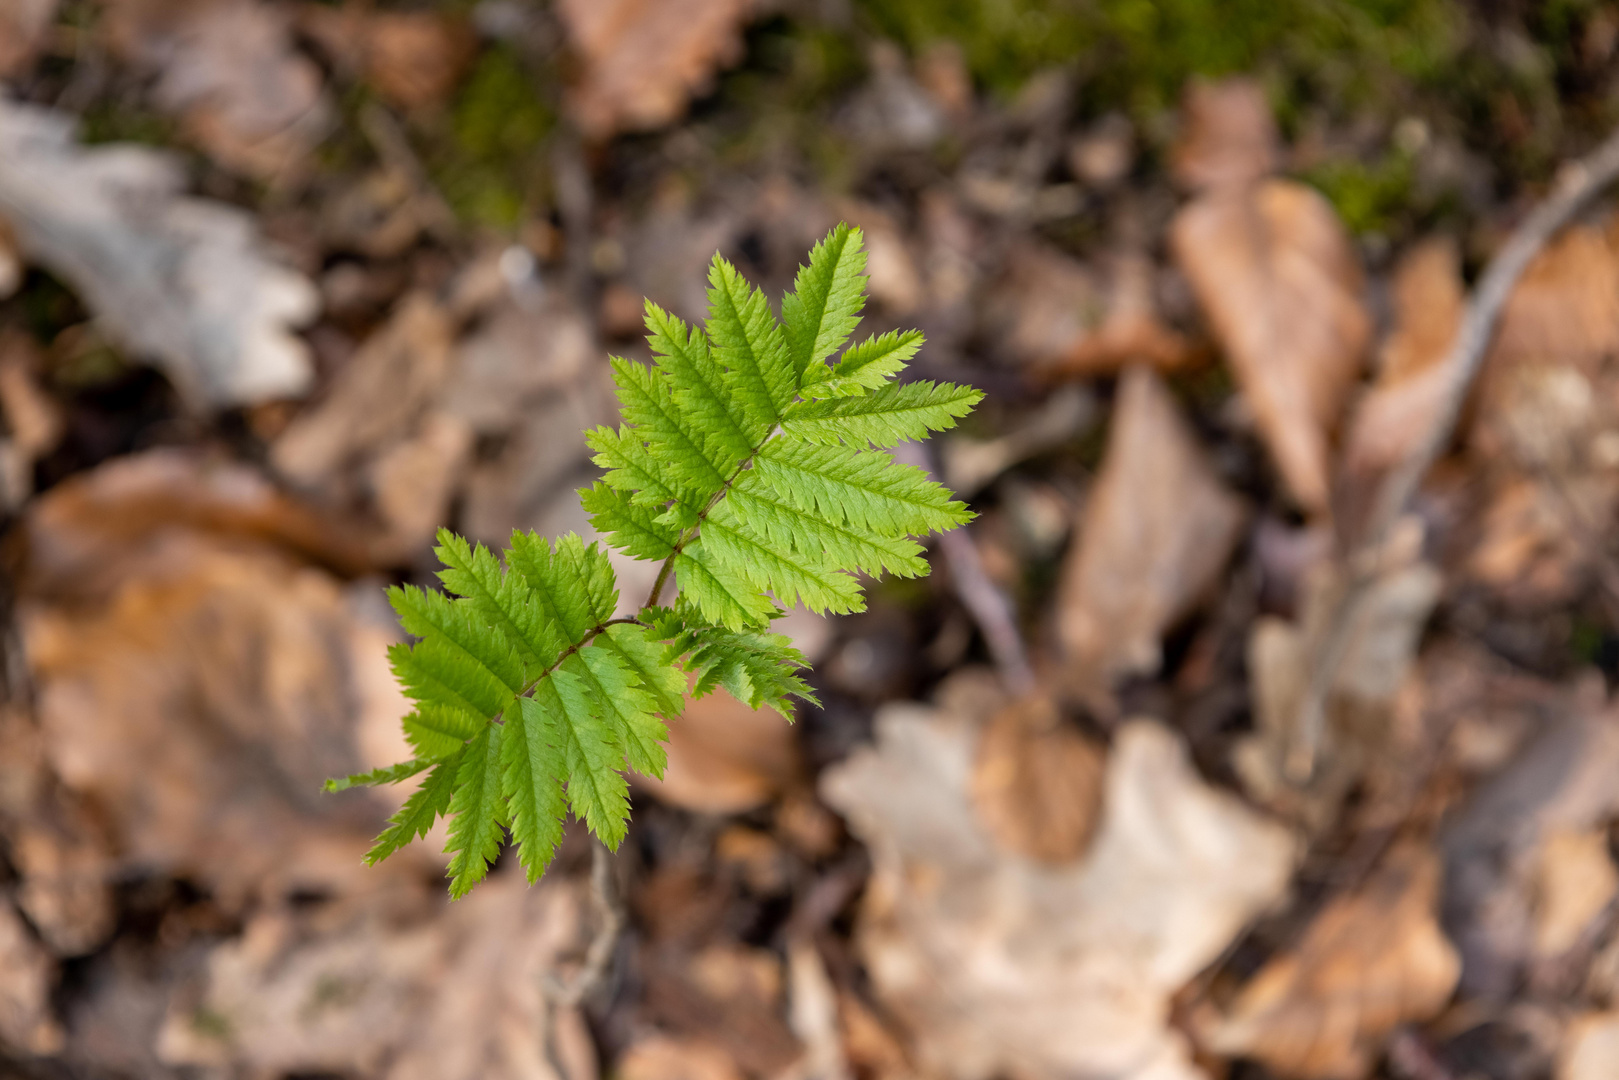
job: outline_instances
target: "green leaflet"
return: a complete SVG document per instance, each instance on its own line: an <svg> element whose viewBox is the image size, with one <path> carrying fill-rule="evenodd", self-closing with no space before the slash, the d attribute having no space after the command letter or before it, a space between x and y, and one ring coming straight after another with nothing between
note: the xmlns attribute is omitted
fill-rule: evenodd
<svg viewBox="0 0 1619 1080"><path fill-rule="evenodd" d="M709 276L709 316L704 326L690 326L650 302L645 311L654 364L612 360L621 423L585 434L603 477L579 493L595 532L622 556L661 564L657 587L636 616L621 615L616 575L606 547L571 534L553 539L517 532L499 553L442 530L437 538L444 593L404 585L388 594L413 642L390 648L392 666L414 708L402 721L414 759L328 783L328 790L422 779L366 858L377 862L450 815L450 892L459 898L483 878L509 837L530 883L550 865L570 813L613 850L625 837L630 809L625 770L661 777L668 761L663 744L686 699L722 688L753 708L772 707L791 720L794 701L814 702L801 653L768 626L791 603L837 614L865 606L858 574L916 576L928 572L918 535L966 523L973 515L942 486L879 449L954 426L983 396L971 387L894 380L922 344L919 332L886 333L846 348L864 304L865 258L860 231L841 224L811 251L777 317L762 293L716 255ZM670 607L658 607L671 586L679 593Z"/></svg>

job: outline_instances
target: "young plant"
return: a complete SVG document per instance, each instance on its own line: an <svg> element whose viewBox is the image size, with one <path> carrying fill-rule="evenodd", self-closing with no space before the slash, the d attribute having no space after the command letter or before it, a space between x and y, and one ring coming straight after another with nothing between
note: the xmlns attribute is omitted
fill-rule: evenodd
<svg viewBox="0 0 1619 1080"><path fill-rule="evenodd" d="M846 613L865 607L856 572L920 577L929 570L913 535L962 525L974 515L945 488L881 449L953 426L983 395L962 385L893 381L923 342L919 332L884 333L843 350L865 302L861 232L841 224L813 249L776 318L763 295L717 255L710 270L710 312L705 328L689 327L649 301L645 310L655 365L611 360L623 423L586 435L605 478L580 493L595 528L618 552L663 564L650 596L635 615L619 617L615 577L606 550L571 533L555 541L517 531L501 558L445 529L439 533L440 580L455 597L410 586L390 589L390 598L414 644L393 646L391 665L416 708L402 720L414 759L326 784L329 790L396 782L428 772L366 857L373 865L450 815L450 893L460 898L482 879L509 831L530 883L550 864L569 810L614 851L628 827L626 767L657 778L665 768L666 721L678 718L687 692L700 697L721 686L750 707L771 706L791 720L790 698L815 699L798 674L806 660L769 625L796 601L817 612ZM679 589L672 606L659 606L671 576Z"/></svg>

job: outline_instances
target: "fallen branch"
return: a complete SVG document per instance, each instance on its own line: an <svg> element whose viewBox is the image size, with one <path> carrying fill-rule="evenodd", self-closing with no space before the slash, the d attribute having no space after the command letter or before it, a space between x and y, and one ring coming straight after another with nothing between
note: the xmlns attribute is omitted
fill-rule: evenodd
<svg viewBox="0 0 1619 1080"><path fill-rule="evenodd" d="M1348 582L1331 613L1309 671L1309 680L1301 703L1295 740L1287 755L1286 771L1291 780L1302 784L1313 775L1324 730L1327 700L1353 635L1351 631L1373 583L1379 578L1385 545L1396 521L1405 513L1423 478L1451 441L1463 404L1483 365L1503 307L1528 266L1546 245L1593 197L1619 177L1619 132L1615 132L1588 157L1561 170L1551 196L1531 212L1485 269L1465 309L1454 340L1443 364L1450 376L1436 418L1417 448L1383 480L1361 537L1345 558Z"/></svg>

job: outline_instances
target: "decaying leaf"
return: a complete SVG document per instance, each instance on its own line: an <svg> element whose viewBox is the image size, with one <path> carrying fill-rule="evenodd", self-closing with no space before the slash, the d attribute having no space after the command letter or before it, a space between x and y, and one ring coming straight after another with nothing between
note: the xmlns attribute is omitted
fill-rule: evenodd
<svg viewBox="0 0 1619 1080"><path fill-rule="evenodd" d="M669 725L668 766L661 781L636 775L634 782L671 804L703 813L741 813L765 804L793 781L800 767L793 731L778 713L769 708L751 709L722 690L700 699L689 700L680 718Z"/></svg>
<svg viewBox="0 0 1619 1080"><path fill-rule="evenodd" d="M1206 1045L1217 1053L1256 1058L1280 1076L1312 1080L1351 1080L1368 1075L1388 1034L1401 1024L1430 1019L1447 1003L1456 985L1461 962L1437 924L1436 915L1441 863L1430 849L1410 843L1392 851L1371 879L1354 893L1335 899L1315 918L1296 947L1270 961L1241 991L1229 1013L1203 1034Z"/></svg>
<svg viewBox="0 0 1619 1080"><path fill-rule="evenodd" d="M1395 465L1411 456L1436 423L1449 384L1449 369L1443 366L1462 316L1465 298L1456 243L1446 237L1420 243L1399 262L1392 285L1393 329L1381 348L1376 382L1357 403L1345 436L1339 483L1342 524L1351 534L1359 518L1369 509L1380 482Z"/></svg>
<svg viewBox="0 0 1619 1080"><path fill-rule="evenodd" d="M1280 152L1275 120L1262 86L1252 79L1235 78L1214 82L1195 80L1190 84L1185 98L1182 135L1175 148L1173 165L1176 177L1186 187L1197 190L1224 187L1239 187L1269 176L1278 166Z"/></svg>
<svg viewBox="0 0 1619 1080"><path fill-rule="evenodd" d="M179 117L187 135L223 166L264 179L275 179L300 168L332 123L330 106L323 96L319 68L294 48L285 8L252 0L107 0L107 32L114 48L124 59L157 76L152 98L159 108Z"/></svg>
<svg viewBox="0 0 1619 1080"><path fill-rule="evenodd" d="M170 155L128 144L86 148L75 143L71 121L55 111L0 99L0 214L10 225L24 254L75 286L109 334L138 355L159 363L178 389L200 407L240 405L303 393L312 378L307 349L290 331L315 313L318 295L307 279L269 259L247 214L225 204L182 196L180 164Z"/></svg>
<svg viewBox="0 0 1619 1080"><path fill-rule="evenodd" d="M874 987L887 1009L913 1033L920 1064L942 1076L970 1080L1006 1075L1042 1080L1080 1075L1099 1078L1199 1076L1166 1023L1170 994L1219 953L1248 919L1281 897L1291 870L1293 845L1286 832L1198 780L1177 737L1155 723L1134 720L1119 727L1106 768L1101 820L1094 842L1079 862L1051 868L1002 851L980 822L969 798L977 724L969 717L913 705L893 705L878 714L876 744L823 775L822 791L871 849L875 867L859 919L858 940Z"/></svg>
<svg viewBox="0 0 1619 1080"><path fill-rule="evenodd" d="M1362 300L1362 273L1351 242L1331 206L1316 190L1291 181L1271 179L1246 187L1212 189L1181 210L1171 228L1171 246L1223 348L1288 489L1304 510L1319 512L1326 510L1332 439L1340 411L1361 366L1372 328Z"/></svg>
<svg viewBox="0 0 1619 1080"><path fill-rule="evenodd" d="M678 117L690 96L707 90L717 69L735 63L742 56L741 28L754 6L753 0L563 0L557 10L583 68L569 98L574 117L585 132L600 139L622 130L643 130L657 127Z"/></svg>
<svg viewBox="0 0 1619 1080"><path fill-rule="evenodd" d="M1244 518L1243 508L1213 473L1165 387L1152 372L1136 367L1125 373L1118 395L1103 466L1078 526L1080 537L1064 568L1058 596L1059 632L1068 663L1065 676L1079 692L1092 697L1105 694L1115 676L1156 671L1160 663L1160 636L1202 600L1231 554Z"/></svg>
<svg viewBox="0 0 1619 1080"><path fill-rule="evenodd" d="M1105 320L1109 301L1093 269L1048 245L1026 242L1017 244L1007 253L1003 275L986 298L987 318L999 347L1011 361L1038 369L1054 367L1073 350L1081 346Z"/></svg>
<svg viewBox="0 0 1619 1080"><path fill-rule="evenodd" d="M375 897L336 903L312 917L270 908L252 919L240 937L217 946L207 955L201 987L191 999L175 998L159 1038L157 1051L166 1065L238 1070L250 1075L341 1073L395 1080L480 1080L493 1076L557 1080L592 1080L597 1075L588 1036L576 1012L555 1010L544 997L544 978L564 976L562 961L581 933L582 888L557 881L529 890L519 874L497 874L474 895L445 909L392 911ZM558 1077L548 1064L544 1042L552 1028L568 1077Z"/></svg>
<svg viewBox="0 0 1619 1080"><path fill-rule="evenodd" d="M439 11L374 10L368 4L352 3L337 8L311 4L299 12L299 25L340 68L364 78L385 99L408 110L443 104L475 52L476 42L465 22Z"/></svg>
<svg viewBox="0 0 1619 1080"><path fill-rule="evenodd" d="M987 831L1009 851L1055 865L1077 858L1092 837L1096 823L1105 756L1098 746L1065 724L1055 701L1046 696L1038 695L1016 700L1000 710L985 729L977 751L971 788L974 804Z"/></svg>

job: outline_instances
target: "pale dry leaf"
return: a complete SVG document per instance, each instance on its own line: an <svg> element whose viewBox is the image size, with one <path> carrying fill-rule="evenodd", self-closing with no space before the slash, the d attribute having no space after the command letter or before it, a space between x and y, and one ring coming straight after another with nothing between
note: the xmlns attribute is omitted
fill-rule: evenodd
<svg viewBox="0 0 1619 1080"><path fill-rule="evenodd" d="M417 433L385 450L371 462L367 472L376 509L388 529L387 545L405 556L427 544L449 516L451 500L473 451L474 432L464 421L438 410L424 415Z"/></svg>
<svg viewBox="0 0 1619 1080"><path fill-rule="evenodd" d="M993 286L987 298L988 319L1008 359L1016 363L1042 369L1052 368L1096 333L1107 315L1108 299L1092 268L1046 245L1022 241L1007 253L1003 278Z"/></svg>
<svg viewBox="0 0 1619 1080"><path fill-rule="evenodd" d="M890 1013L912 1032L919 1065L954 1080L982 1080L1001 1074L1040 1080L1079 1075L1098 1078L1199 1075L1167 1022L1170 995L1224 948L1247 920L1282 897L1291 870L1294 845L1286 832L1198 779L1177 736L1155 723L1134 720L1119 727L1106 768L1101 824L1090 850L1077 863L1051 868L1003 852L980 823L969 798L977 727L973 719L916 705L887 706L877 717L877 743L823 774L822 793L872 851L874 869L859 919L857 939L875 990Z"/></svg>
<svg viewBox="0 0 1619 1080"><path fill-rule="evenodd" d="M743 1073L723 1049L713 1043L693 1038L674 1038L662 1035L653 1035L641 1039L631 1045L620 1058L614 1075L621 1080L744 1080Z"/></svg>
<svg viewBox="0 0 1619 1080"><path fill-rule="evenodd" d="M1091 697L1106 694L1116 676L1157 671L1162 634L1190 612L1214 584L1237 539L1245 516L1241 502L1224 488L1163 384L1149 371L1138 366L1126 372L1121 383L1101 472L1077 526L1080 535L1064 566L1058 594L1058 626L1071 687Z"/></svg>
<svg viewBox="0 0 1619 1080"><path fill-rule="evenodd" d="M17 77L24 74L45 46L60 0L8 0L0 9L0 79ZM0 287L0 296L5 295L5 290Z"/></svg>
<svg viewBox="0 0 1619 1080"><path fill-rule="evenodd" d="M1531 263L1503 307L1486 365L1492 370L1526 362L1571 364L1588 372L1619 350L1619 253L1615 249L1614 222L1606 229L1588 225L1574 225L1552 241Z"/></svg>
<svg viewBox="0 0 1619 1080"><path fill-rule="evenodd" d="M1171 246L1228 358L1259 429L1293 498L1310 513L1326 511L1333 435L1342 406L1360 370L1372 329L1364 304L1362 271L1348 236L1328 201L1312 188L1291 181L1272 179L1247 187L1210 190L1180 211L1171 227Z"/></svg>
<svg viewBox="0 0 1619 1080"><path fill-rule="evenodd" d="M1574 601L1589 589L1593 559L1600 555L1591 542L1592 522L1609 521L1619 501L1619 485L1611 474L1595 473L1559 478L1547 483L1533 476L1507 475L1497 481L1476 527L1477 538L1467 556L1467 572L1490 588L1498 601L1539 612Z"/></svg>
<svg viewBox="0 0 1619 1080"><path fill-rule="evenodd" d="M64 1045L64 1032L53 1014L51 998L57 974L55 962L42 945L33 938L28 927L6 896L0 893L0 1046L29 1055L47 1055L60 1053Z"/></svg>
<svg viewBox="0 0 1619 1080"><path fill-rule="evenodd" d="M1218 1053L1258 1059L1279 1076L1313 1080L1356 1080L1369 1074L1388 1034L1401 1024L1431 1019L1449 1001L1457 982L1461 962L1436 921L1441 863L1429 847L1409 844L1394 849L1364 887L1330 902L1313 921L1296 947L1273 959L1242 989L1229 1012L1203 1032L1203 1044Z"/></svg>
<svg viewBox="0 0 1619 1080"><path fill-rule="evenodd" d="M1619 894L1619 876L1610 853L1606 827L1581 831L1561 829L1552 831L1544 840L1536 865L1534 948L1539 957L1554 958L1564 954L1580 941L1585 932Z"/></svg>
<svg viewBox="0 0 1619 1080"><path fill-rule="evenodd" d="M593 138L604 138L620 131L653 129L679 117L689 98L710 88L715 72L740 60L743 54L742 27L754 8L754 0L561 0L557 12L582 68L569 96L569 107L581 129Z"/></svg>
<svg viewBox="0 0 1619 1080"><path fill-rule="evenodd" d="M1014 701L999 711L985 729L977 749L971 785L972 800L985 828L1007 851L1052 864L1068 863L1082 853L1094 833L1099 807L1105 756L1103 749L1065 723L1055 701L1047 695L1037 694Z"/></svg>
<svg viewBox="0 0 1619 1080"><path fill-rule="evenodd" d="M182 171L175 157L136 145L79 146L68 118L57 112L0 98L0 216L7 220L23 253L72 285L108 333L137 355L158 362L182 394L201 407L242 405L303 393L313 378L307 348L291 331L316 313L317 293L309 280L270 259L248 214L225 204L181 195Z"/></svg>
<svg viewBox="0 0 1619 1080"><path fill-rule="evenodd" d="M114 48L127 60L157 77L152 93L157 107L179 117L186 134L221 165L263 179L277 179L304 168L310 153L332 125L332 110L323 93L319 68L294 48L285 8L253 0L107 0L107 31Z"/></svg>
<svg viewBox="0 0 1619 1080"><path fill-rule="evenodd" d="M0 407L17 451L30 464L55 449L65 431L65 419L61 404L48 393L40 383L41 356L31 337L18 333L0 333Z"/></svg>
<svg viewBox="0 0 1619 1080"><path fill-rule="evenodd" d="M1619 1012L1585 1014L1569 1025L1557 1062L1556 1080L1614 1080L1619 1074Z"/></svg>
<svg viewBox="0 0 1619 1080"><path fill-rule="evenodd" d="M544 997L544 978L567 976L563 962L582 933L582 883L550 882L530 890L518 874L497 874L463 902L402 910L375 894L358 901L341 901L310 916L269 908L251 918L240 937L214 947L205 958L199 991L189 1000L176 995L158 1039L158 1054L167 1065L236 1070L245 1075L341 1073L391 1080L479 1080L495 1076L547 1080L593 1080L597 1073L588 1037L576 1012L557 1012ZM568 1076L558 1078L547 1062L543 1041L552 1026Z"/></svg>
<svg viewBox="0 0 1619 1080"><path fill-rule="evenodd" d="M278 471L300 485L313 486L330 481L336 471L408 435L453 368L454 322L440 305L426 294L417 292L403 297L385 325L373 333L339 373L323 399L293 420L272 445L269 458Z"/></svg>
<svg viewBox="0 0 1619 1080"><path fill-rule="evenodd" d="M837 989L813 940L808 934L799 934L789 941L787 946L788 1020L793 1033L805 1046L805 1055L794 1065L794 1073L805 1080L853 1080L842 1042L838 1014Z"/></svg>
<svg viewBox="0 0 1619 1080"><path fill-rule="evenodd" d="M1401 259L1392 282L1393 329L1380 350L1377 380L1355 407L1345 435L1339 482L1342 525L1351 532L1370 507L1383 478L1399 463L1412 456L1437 423L1453 376L1444 364L1461 319L1466 300L1457 245L1447 237L1422 242Z"/></svg>
<svg viewBox="0 0 1619 1080"><path fill-rule="evenodd" d="M1254 79L1234 78L1216 82L1196 80L1189 85L1184 105L1183 131L1173 153L1173 168L1177 181L1194 190L1245 185L1269 176L1277 167L1280 151L1275 120L1263 87Z"/></svg>

